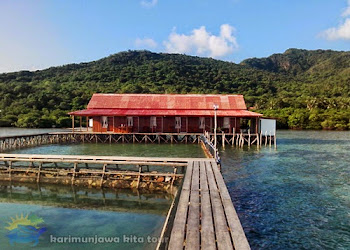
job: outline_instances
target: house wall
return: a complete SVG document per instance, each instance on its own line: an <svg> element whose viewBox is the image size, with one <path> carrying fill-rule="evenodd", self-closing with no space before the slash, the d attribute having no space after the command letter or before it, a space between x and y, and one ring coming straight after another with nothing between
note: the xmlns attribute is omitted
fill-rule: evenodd
<svg viewBox="0 0 350 250"><path fill-rule="evenodd" d="M175 117L157 117L157 126L152 129L150 126L150 117L142 116L138 117L136 115L133 119L133 126L130 132L139 133L150 133L154 132L173 133L181 132L196 133L202 133L204 130L199 128L199 117L181 117L181 128L179 132L178 129L175 129ZM108 128L102 128L101 116L90 117L93 121L93 132L119 132L117 131L123 123L123 126L127 126L127 118L118 116L114 117L108 117ZM230 117L230 128L223 128L224 118L222 117L217 117L217 127L222 129L226 133L232 133L234 127L236 133L240 133L240 117ZM205 117L205 130L213 132L214 124L214 117ZM256 127L256 118L251 118L251 133L255 133Z"/></svg>
<svg viewBox="0 0 350 250"><path fill-rule="evenodd" d="M175 128L175 117L163 117L163 132L168 133L175 133L177 132Z"/></svg>

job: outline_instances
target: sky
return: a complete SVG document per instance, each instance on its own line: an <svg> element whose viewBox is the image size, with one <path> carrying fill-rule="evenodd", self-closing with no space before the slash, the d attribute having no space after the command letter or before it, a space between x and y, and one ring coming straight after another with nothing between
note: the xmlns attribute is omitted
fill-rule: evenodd
<svg viewBox="0 0 350 250"><path fill-rule="evenodd" d="M66 64L93 61L125 50L148 50L156 52L177 53L207 57L238 63L245 59L255 57L266 57L274 53L282 53L289 48L312 49L327 49L348 51L350 46L350 0L203 0L7 0L0 0L0 72L10 72L22 70L36 70Z"/></svg>

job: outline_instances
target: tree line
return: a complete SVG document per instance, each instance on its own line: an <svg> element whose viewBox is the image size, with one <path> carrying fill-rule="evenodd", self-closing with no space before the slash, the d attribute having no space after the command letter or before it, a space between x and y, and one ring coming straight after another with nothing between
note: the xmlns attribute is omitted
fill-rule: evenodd
<svg viewBox="0 0 350 250"><path fill-rule="evenodd" d="M246 60L239 64L211 59L175 54L154 53L147 51L133 51L121 52L94 62L66 65L33 72L25 71L4 74L0 74L0 126L33 127L70 127L70 119L67 112L85 108L93 93L187 93L244 94L248 108L262 113L266 116L277 117L279 128L311 129L350 129L349 113L350 107L350 53L320 50L314 51L291 49L283 53L260 59L255 58Z"/></svg>

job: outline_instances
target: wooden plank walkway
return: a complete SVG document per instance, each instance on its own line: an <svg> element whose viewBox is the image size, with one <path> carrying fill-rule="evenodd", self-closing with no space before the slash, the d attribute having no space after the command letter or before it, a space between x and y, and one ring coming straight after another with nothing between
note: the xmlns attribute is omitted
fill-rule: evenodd
<svg viewBox="0 0 350 250"><path fill-rule="evenodd" d="M0 154L0 170L7 179L14 178L14 173L33 173L38 182L44 178L58 178L64 176L69 179L67 183L76 184L80 175L80 181L93 177L99 181L101 187L109 183L106 176L123 175L138 175L137 187L138 189L141 176L168 176L172 187L175 179L184 176L177 173L176 168L186 168L185 174L178 203L174 204L176 208L174 219L169 227L170 240L167 247L172 250L185 249L212 249L227 250L231 249L242 250L250 249L249 245L217 163L214 159L198 158L126 157L74 155L42 155L20 154ZM150 172L142 173L142 166L174 167L174 172ZM130 165L139 166L139 171L119 170L119 165ZM65 172L57 167L58 163L70 163ZM88 164L99 165L94 168L87 167ZM14 163L29 163L29 165L18 165ZM48 172L52 173L52 177L45 176ZM168 220L163 228L167 228ZM78 164L83 164L78 170ZM51 172L50 168L54 168Z"/></svg>
<svg viewBox="0 0 350 250"><path fill-rule="evenodd" d="M183 249L217 249L222 250L237 249L250 249L250 247L230 197L222 176L216 163L213 159L203 159L199 160L189 160L182 188L170 237L168 249L172 250Z"/></svg>

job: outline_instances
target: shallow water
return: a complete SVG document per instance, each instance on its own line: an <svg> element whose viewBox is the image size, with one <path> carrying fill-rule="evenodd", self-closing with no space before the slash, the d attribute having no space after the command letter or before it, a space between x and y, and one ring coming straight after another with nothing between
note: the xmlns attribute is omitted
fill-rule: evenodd
<svg viewBox="0 0 350 250"><path fill-rule="evenodd" d="M29 154L47 154L78 155L84 155L117 156L127 156L150 157L178 157L182 158L191 157L205 157L204 152L198 144L137 144L127 143L123 144L95 143L88 143L82 144L60 144L44 145L37 147L26 148L12 151L10 153Z"/></svg>
<svg viewBox="0 0 350 250"><path fill-rule="evenodd" d="M45 226L46 230L41 236L37 247L41 249L154 249L156 244L141 241L147 241L147 237L158 238L167 212L173 197L165 194L134 193L129 190L114 190L110 189L98 190L66 186L48 185L16 184L1 183L0 196L0 249L26 249L33 244L15 243L11 246L6 234L10 232L6 228L13 217L14 218L33 214L44 221L37 226L41 228ZM95 235L99 237L112 237L120 240L109 243L61 243L61 237L95 237ZM135 237L141 242L125 242Z"/></svg>
<svg viewBox="0 0 350 250"><path fill-rule="evenodd" d="M221 151L223 175L252 249L350 249L350 132L320 131L278 131L278 149L264 148L258 151L253 147L245 150L228 147ZM202 157L203 153L197 145L111 144L79 144L75 145L50 145L16 151L18 153L77 154L156 156ZM81 225L91 226L91 231L100 222L119 221L119 215L123 219L126 214L108 211L84 210L78 209L79 213L71 212L77 216L84 218L83 223L75 222L70 227L70 218L65 220L65 208L54 208L58 211L50 213L60 217L61 229L65 223L70 231L76 224L80 231ZM155 223L152 219L155 215L140 220L145 222L144 227L125 229L132 234L148 232L147 223L152 227ZM6 219L9 211L20 212L19 208L4 209L0 207L0 211L7 211L0 219L1 223ZM99 219L87 220L92 212L98 213L90 217ZM135 225L137 220L130 220L134 223L124 223L124 225ZM146 248L145 243L135 247ZM0 238L0 249L2 242L8 239ZM152 230L159 230L160 223ZM141 213L132 214L139 218ZM45 238L39 244L45 244ZM4 234L0 230L0 237ZM90 201L87 206L92 206Z"/></svg>
<svg viewBox="0 0 350 250"><path fill-rule="evenodd" d="M103 190L75 188L63 186L39 186L27 184L16 184L0 183L0 249L28 249L28 244L15 243L12 247L5 234L9 232L5 228L7 222L16 215L32 213L44 220L41 226L45 226L48 230L42 234L38 246L41 249L154 249L171 203L173 198L167 194L151 193L134 193L129 190ZM17 150L10 153L47 154L63 154L133 156L164 157L203 157L204 153L198 144L161 145L155 144L103 144L88 143L84 144L48 145ZM95 234L99 237L115 237L120 242L95 244L91 243L50 243L50 239L54 239L61 236L67 237L82 236L94 238ZM17 134L35 134L39 131L16 129ZM9 135L0 129L3 136Z"/></svg>
<svg viewBox="0 0 350 250"><path fill-rule="evenodd" d="M25 135L37 134L44 133L57 132L61 132L70 131L69 129L53 128L48 129L44 128L34 129L16 128L1 128L0 126L0 137L5 136Z"/></svg>
<svg viewBox="0 0 350 250"><path fill-rule="evenodd" d="M247 236L251 245L252 249L350 249L350 132L304 131L278 131L278 150L263 147L259 152L253 148L249 150L240 150L227 148L221 152L223 164L223 175Z"/></svg>

